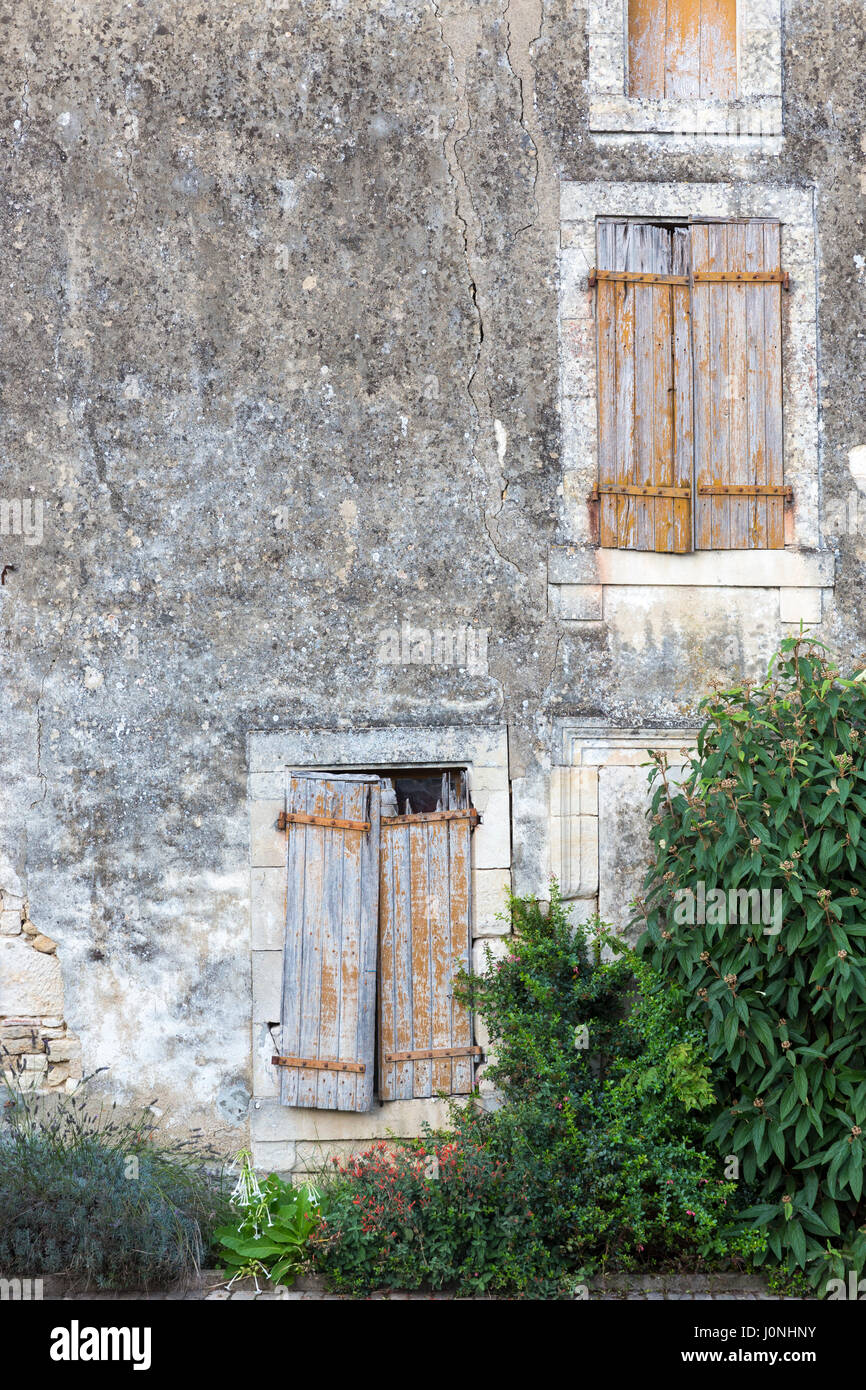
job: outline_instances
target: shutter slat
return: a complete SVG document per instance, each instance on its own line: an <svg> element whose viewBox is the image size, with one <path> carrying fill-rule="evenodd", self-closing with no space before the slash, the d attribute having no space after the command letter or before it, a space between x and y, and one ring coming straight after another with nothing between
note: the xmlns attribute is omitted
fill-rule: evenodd
<svg viewBox="0 0 866 1390"><path fill-rule="evenodd" d="M319 1047L318 1056L329 1058L344 1055L339 1049L341 977L341 959L344 949L351 951L351 941L343 941L342 906L343 873L349 846L335 843L336 835L326 833L323 860L323 904L320 961L320 998ZM319 1072L316 1090L316 1107L323 1109L336 1109L336 1078L334 1074ZM322 814L332 818L337 812L336 799L329 787L325 794ZM357 943L355 943L354 989L357 993Z"/></svg>
<svg viewBox="0 0 866 1390"><path fill-rule="evenodd" d="M653 437L652 482L658 486L674 486L673 395L673 357L672 288L666 285L654 285L650 291L652 300L653 404ZM653 514L653 549L668 553L674 549L674 500L660 497L648 505ZM671 270L672 233L662 228L653 228L652 250L653 270L668 274Z"/></svg>
<svg viewBox="0 0 866 1390"><path fill-rule="evenodd" d="M728 324L728 374L726 395L728 408L729 444L728 483L750 483L747 395L747 373L748 361L746 327L746 311L747 291L739 285L727 284L725 292ZM732 496L729 502L730 547L734 549L750 548L753 544L753 500ZM734 271L746 270L745 223L734 223L727 230L727 269Z"/></svg>
<svg viewBox="0 0 866 1390"><path fill-rule="evenodd" d="M719 283L696 283L693 290L693 317L695 336L694 406L695 414L697 483L725 484L730 482L726 399L728 371L727 310L727 286ZM706 549L729 548L729 500L726 496L705 497L698 495L695 500L697 546ZM721 270L725 268L727 229L723 223L692 227L692 264L694 270Z"/></svg>
<svg viewBox="0 0 866 1390"><path fill-rule="evenodd" d="M452 1046L450 997L451 973L451 940L448 837L448 825L444 822L428 824L428 908L431 938L431 1046L435 1049ZM431 1071L432 1093L451 1090L451 1062L446 1059L433 1061Z"/></svg>
<svg viewBox="0 0 866 1390"><path fill-rule="evenodd" d="M450 964L452 981L461 967L468 969L471 943L471 826L467 823L452 822L449 826L450 886ZM451 1046L472 1046L472 1021L468 1010L454 999L452 991L451 1004ZM472 1062L470 1057L455 1058L452 1064L451 1094L468 1094L472 1088Z"/></svg>
<svg viewBox="0 0 866 1390"><path fill-rule="evenodd" d="M302 1057L319 1056L320 1007L321 995L321 935L325 889L325 861L327 833L310 827L300 826L297 832L305 838L304 921L305 931L302 944L300 987L301 1001L301 1024L298 1052ZM318 1072L300 1068L298 1075L298 1107L315 1107L318 1089ZM308 793L309 814L326 815L326 799L323 785L311 784Z"/></svg>
<svg viewBox="0 0 866 1390"><path fill-rule="evenodd" d="M281 1018L281 1046L283 1054L295 1056L302 1055L300 1051L302 992L297 983L301 977L303 953L303 928L306 903L305 893L306 877L306 841L303 833L287 834L287 869L286 932L283 967L284 973ZM282 1105L293 1106L298 1105L299 1074L296 1068L282 1073L280 1083ZM306 811L306 782L300 788L292 787L290 781L290 790L286 796L295 798L298 810ZM292 987L287 989L287 981L292 981Z"/></svg>
<svg viewBox="0 0 866 1390"><path fill-rule="evenodd" d="M597 293L597 346L599 481L611 487L617 480L617 316L618 287L615 283L599 281ZM602 495L600 499L600 542L602 546L616 547L618 543L617 514L618 503L615 495ZM602 224L599 228L599 259L601 264L613 264L614 224Z"/></svg>
<svg viewBox="0 0 866 1390"><path fill-rule="evenodd" d="M635 329L635 289L627 284L618 285L615 297L616 317L615 369L616 377L616 480L620 485L635 482L635 374L634 351ZM621 496L616 502L616 546L630 548L635 545L636 525L635 513L628 496ZM613 254L613 267L626 266L629 260L632 230L629 224L617 224L614 229Z"/></svg>
<svg viewBox="0 0 866 1390"><path fill-rule="evenodd" d="M652 286L635 284L632 292L635 302L634 317L635 453L633 481L639 485L653 484L656 480L654 476L655 448L655 391L654 290ZM642 550L655 550L655 500L630 499L635 518L635 548ZM625 269L643 271L656 271L654 227L639 225L633 228L632 261Z"/></svg>
<svg viewBox="0 0 866 1390"><path fill-rule="evenodd" d="M393 833L387 833L383 822L380 851L379 1005L380 1091L382 1098L396 1095L396 1064L385 1064L384 1057L396 1050L396 1002L395 881L395 855L399 855L401 837Z"/></svg>
<svg viewBox="0 0 866 1390"><path fill-rule="evenodd" d="M701 78L700 71L701 45L700 41L701 17L701 0L667 0L665 67L665 97L676 98L697 97L700 93Z"/></svg>
<svg viewBox="0 0 866 1390"><path fill-rule="evenodd" d="M758 485L767 485L766 453L765 388L766 375L765 362L764 302L762 293L746 295L747 382L748 481ZM763 267L763 224L750 223L745 227L745 255L747 268L754 271ZM761 548L766 545L767 529L767 504L764 498L756 497L750 512L750 539L752 548Z"/></svg>
<svg viewBox="0 0 866 1390"><path fill-rule="evenodd" d="M394 861L393 902L395 950L394 977L395 1007L395 1051L398 1041L414 1035L413 1004L412 911L411 886L410 830L408 826L390 828L386 835L393 845ZM411 1063L403 1063L396 1066L394 1081L394 1098L412 1098L414 1073ZM388 1092L382 1089L382 1099L388 1098ZM383 978L383 985L387 986L387 980Z"/></svg>
<svg viewBox="0 0 866 1390"><path fill-rule="evenodd" d="M412 993L412 1047L432 1048L432 1027L431 1004L432 984L431 961L432 948L429 911L428 844L428 828L423 824L410 830L409 858L410 871ZM432 1069L429 1060L413 1063L414 1078L413 1095L420 1097L431 1096Z"/></svg>
<svg viewBox="0 0 866 1390"><path fill-rule="evenodd" d="M674 486L689 488L689 498L674 500L672 549L676 554L691 551L693 545L691 500L693 461L691 307L688 284L672 288L671 297L673 325L673 427ZM689 238L687 228L675 228L673 240L672 265L674 273L687 275L689 266Z"/></svg>
<svg viewBox="0 0 866 1390"><path fill-rule="evenodd" d="M659 22L659 8L656 0L629 0L628 21L629 96L661 99L665 94L665 24Z"/></svg>
<svg viewBox="0 0 866 1390"><path fill-rule="evenodd" d="M700 45L700 96L707 99L726 100L736 97L737 83L736 0L701 0Z"/></svg>

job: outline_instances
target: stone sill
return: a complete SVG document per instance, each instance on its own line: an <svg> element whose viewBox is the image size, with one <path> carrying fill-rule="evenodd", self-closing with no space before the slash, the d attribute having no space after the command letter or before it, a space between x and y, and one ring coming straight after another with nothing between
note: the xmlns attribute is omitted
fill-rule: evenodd
<svg viewBox="0 0 866 1390"><path fill-rule="evenodd" d="M742 550L696 551L681 555L602 548L583 548L564 545L551 547L549 554L549 584L554 585L600 585L783 588L831 588L834 583L835 558L831 553L805 550Z"/></svg>
<svg viewBox="0 0 866 1390"><path fill-rule="evenodd" d="M695 140L705 137L721 137L734 141L745 139L773 139L782 136L782 104L780 95L769 93L730 102L693 99L650 100L628 97L620 93L598 92L590 98L589 127L591 134L628 134L640 136L667 134L689 136Z"/></svg>

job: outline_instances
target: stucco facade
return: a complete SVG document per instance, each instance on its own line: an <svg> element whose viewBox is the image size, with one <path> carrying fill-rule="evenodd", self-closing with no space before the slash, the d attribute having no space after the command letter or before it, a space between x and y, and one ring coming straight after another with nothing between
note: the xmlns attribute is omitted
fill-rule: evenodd
<svg viewBox="0 0 866 1390"><path fill-rule="evenodd" d="M747 0L742 100L720 111L643 109L622 89L622 6L557 0L234 1L197 7L64 0L54 5L3 3L2 469L3 793L0 816L3 959L16 956L20 996L0 980L5 1019L37 1019L68 1051L57 1085L84 1069L124 1104L154 1100L175 1133L198 1127L228 1150L253 1139L263 1164L302 1171L322 1143L353 1142L437 1116L438 1101L397 1102L351 1118L279 1107L267 1062L280 943L279 848L274 827L285 766L468 768L481 818L474 846L475 950L502 949L502 890L544 894L554 871L579 910L623 920L639 863L642 740L682 747L708 683L761 675L778 640L804 621L849 662L864 650L866 285L863 8L859 0ZM671 555L594 549L586 506L596 471L592 245L598 215L693 216L777 216L791 285L783 318L785 473L795 492L784 551ZM449 653L411 633L459 636Z"/></svg>

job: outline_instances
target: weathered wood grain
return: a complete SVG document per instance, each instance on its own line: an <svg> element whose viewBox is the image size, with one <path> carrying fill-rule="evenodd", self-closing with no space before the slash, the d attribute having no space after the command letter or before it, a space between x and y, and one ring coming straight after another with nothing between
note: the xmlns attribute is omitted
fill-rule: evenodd
<svg viewBox="0 0 866 1390"><path fill-rule="evenodd" d="M781 496L737 496L729 491L739 485L782 486L781 282L731 282L697 282L693 290L694 392L696 507L696 547L702 549L784 547L784 502ZM780 224L767 220L694 225L691 231L693 270L780 272ZM701 491L709 486L717 490L711 495Z"/></svg>
<svg viewBox="0 0 866 1390"><path fill-rule="evenodd" d="M472 1085L472 1058L442 1056L386 1062L388 1054L467 1047L471 1045L471 1018L453 999L453 979L459 967L469 968L471 935L470 860L471 822L470 818L419 821L395 820L382 825L381 928L379 988L380 1002L380 1098L430 1097L441 1091L452 1094L468 1094Z"/></svg>
<svg viewBox="0 0 866 1390"><path fill-rule="evenodd" d="M693 421L692 396L691 305L690 292L687 286L672 288L671 303L673 326L673 434L674 485L693 489ZM672 550L677 553L689 552L693 547L692 500L688 498L674 501ZM688 228L680 227L673 229L672 266L675 274L688 274L690 250Z"/></svg>
<svg viewBox="0 0 866 1390"><path fill-rule="evenodd" d="M364 1063L364 1074L332 1071L321 1067L281 1067L280 1096L282 1104L309 1108L366 1111L371 1107L374 1081L380 814L380 786L377 778L350 778L325 774L288 773L285 810L302 815L370 822L368 834L341 827L289 821L287 825L287 908L281 1020L281 1051L283 1056Z"/></svg>
<svg viewBox="0 0 866 1390"><path fill-rule="evenodd" d="M628 0L628 94L633 97L653 99L682 99L700 97L708 99L729 100L737 95L737 37L736 0Z"/></svg>
<svg viewBox="0 0 866 1390"><path fill-rule="evenodd" d="M674 304L687 313L688 283L598 281L599 307L598 319L600 544L645 550L683 551L691 548L691 517L689 497L641 496L625 489L648 487L691 487L691 407L689 339L680 326L675 339ZM685 274L683 239L674 229L650 224L601 222L598 234L599 270L669 276L673 270L674 243L677 239L679 274Z"/></svg>
<svg viewBox="0 0 866 1390"><path fill-rule="evenodd" d="M707 99L728 100L737 96L737 30L736 0L701 0L700 46L700 96Z"/></svg>

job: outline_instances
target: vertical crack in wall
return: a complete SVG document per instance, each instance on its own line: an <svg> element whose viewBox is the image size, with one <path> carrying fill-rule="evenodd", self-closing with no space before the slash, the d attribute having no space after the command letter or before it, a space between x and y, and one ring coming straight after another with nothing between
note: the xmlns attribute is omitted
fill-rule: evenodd
<svg viewBox="0 0 866 1390"><path fill-rule="evenodd" d="M488 386L484 387L485 402L481 401L476 387L485 341L485 322L479 289L473 266L481 220L476 208L458 147L472 135L472 123L466 81L466 59L467 41L480 38L480 20L475 16L444 16L439 0L431 0L442 44L448 55L448 63L455 94L455 114L443 138L443 155L453 188L455 213L460 226L470 294L477 325L476 348L466 385L473 422L471 453L473 463L482 467L489 480L488 495L496 492L500 505L493 511L488 501L481 508L485 529L494 550L501 560L521 574L527 573L520 565L502 550L491 522L501 513L507 486L500 471L492 400ZM445 29L449 19L460 23L462 44L448 36ZM480 448L484 449L490 462L486 462L479 457Z"/></svg>
<svg viewBox="0 0 866 1390"><path fill-rule="evenodd" d="M519 14L514 12L515 0L507 0L503 13L507 31L506 59L518 83L520 106L520 124L530 143L533 161L532 198L533 214L529 222L517 229L515 238L530 230L538 220L540 210L537 195L541 155L541 141L534 117L534 46L541 39L544 22L544 0L523 0ZM533 116L531 122L528 113L531 109ZM530 93L527 104L527 89Z"/></svg>
<svg viewBox="0 0 866 1390"><path fill-rule="evenodd" d="M467 200L475 220L477 218L466 176L457 148L459 141L471 133L471 118L466 91L465 61L458 61L454 46L446 36L445 21L438 0L432 0L441 41L448 54L448 64L456 98L455 114L443 137L443 155L453 187L455 215L460 225L464 257L468 273L469 289L477 324L477 340L475 354L467 382L467 389L474 421L478 427L482 413L473 388L479 366L484 338L484 320L472 265L474 236L470 236L470 222L463 210L463 196ZM487 409L490 414L491 406L488 392Z"/></svg>

